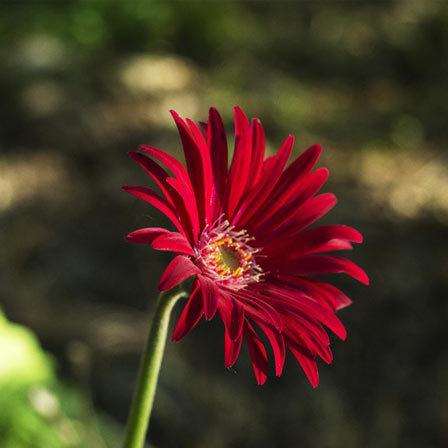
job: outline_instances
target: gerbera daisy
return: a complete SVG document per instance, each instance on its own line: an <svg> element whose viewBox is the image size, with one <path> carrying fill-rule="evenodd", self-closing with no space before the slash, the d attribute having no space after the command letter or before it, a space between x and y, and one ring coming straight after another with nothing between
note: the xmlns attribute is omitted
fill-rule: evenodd
<svg viewBox="0 0 448 448"><path fill-rule="evenodd" d="M265 135L259 119L249 120L239 107L234 108L235 135L234 152L229 168L227 139L222 120L216 109L210 109L207 123L196 124L190 119L183 120L175 111L171 112L179 132L186 160L186 167L173 156L152 146L142 145L137 152L133 151L129 154L147 173L159 188L161 194L142 186L125 186L124 190L156 207L172 222L177 231L154 227L136 230L127 236L127 241L151 245L155 250L170 251L176 254L161 277L158 288L165 292L193 276L192 290L173 332L172 340L178 341L203 318L210 321L217 313L224 323L224 365L229 368L236 362L244 339L247 345L257 383L262 384L266 381L268 370L267 342L271 345L276 375L281 376L287 351L292 352L314 388L318 385L317 356L328 364L333 360L327 328L344 341L347 332L335 312L352 302L340 289L314 275L344 273L367 285L368 278L364 271L350 260L326 253L337 250L352 249L352 243L362 243L362 236L356 229L343 225L328 225L309 228L336 205L336 197L330 193L317 194L329 176L326 167L312 170L322 150L319 145L312 146L286 167L295 139L289 134L275 155L265 158Z"/></svg>

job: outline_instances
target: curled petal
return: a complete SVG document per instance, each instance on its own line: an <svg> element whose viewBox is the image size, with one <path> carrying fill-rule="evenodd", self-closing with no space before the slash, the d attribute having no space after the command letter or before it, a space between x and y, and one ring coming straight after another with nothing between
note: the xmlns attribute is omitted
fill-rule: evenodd
<svg viewBox="0 0 448 448"><path fill-rule="evenodd" d="M201 318L203 314L203 303L199 287L197 282L192 292L189 299L184 307L180 316L177 322L174 330L172 336L172 341L178 341L184 337L191 329L195 327Z"/></svg>
<svg viewBox="0 0 448 448"><path fill-rule="evenodd" d="M166 251L170 251L183 254L188 255L194 256L194 252L190 244L186 238L182 234L175 232L166 232L156 237L152 242L152 247L157 250Z"/></svg>
<svg viewBox="0 0 448 448"><path fill-rule="evenodd" d="M151 244L153 240L160 236L170 232L167 230L162 228L158 228L154 227L155 228L144 228L136 230L130 233L126 236L126 240L131 243L147 244Z"/></svg>
<svg viewBox="0 0 448 448"><path fill-rule="evenodd" d="M171 261L162 275L158 286L160 291L165 291L170 289L179 284L185 280L193 275L198 274L201 272L197 266L187 257L182 255L178 255Z"/></svg>

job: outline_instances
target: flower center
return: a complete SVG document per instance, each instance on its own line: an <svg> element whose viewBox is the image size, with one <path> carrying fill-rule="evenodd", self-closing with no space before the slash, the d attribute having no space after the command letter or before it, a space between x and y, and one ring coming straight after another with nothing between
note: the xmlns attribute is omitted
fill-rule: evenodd
<svg viewBox="0 0 448 448"><path fill-rule="evenodd" d="M245 230L235 231L228 221L224 221L210 229L206 228L202 234L197 252L197 257L205 273L210 277L224 286L234 289L240 289L246 287L249 283L258 282L263 273L261 267L255 262L255 255L259 250L251 247L248 243L251 239Z"/></svg>

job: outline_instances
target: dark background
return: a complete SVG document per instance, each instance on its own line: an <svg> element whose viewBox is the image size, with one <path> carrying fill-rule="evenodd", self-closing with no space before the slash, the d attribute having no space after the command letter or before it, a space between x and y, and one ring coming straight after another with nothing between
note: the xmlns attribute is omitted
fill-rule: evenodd
<svg viewBox="0 0 448 448"><path fill-rule="evenodd" d="M235 368L227 372L222 363L222 329L219 321L199 325L181 344L168 343L151 428L151 442L158 447L303 447L334 448L445 447L448 443L448 303L446 295L448 279L448 172L446 150L448 139L448 3L444 1L205 1L0 1L0 296L2 310L9 320L32 330L49 356L33 345L53 371L42 380L18 382L19 374L34 371L25 360L8 380L1 376L18 352L7 340L7 331L0 328L0 387L3 403L0 415L0 446L5 447L119 447L158 278L169 256L124 243L123 235L137 227L162 223L159 214L120 191L121 185L148 182L126 155L140 143L150 143L180 156L180 145L168 109L200 121L212 104L222 112L228 131L232 133L232 105L237 104L264 123L271 152L289 132L297 135L296 154L319 141L326 150L321 163L332 170L327 190L336 192L340 203L327 220L359 227L366 239L353 255L372 277L369 289L338 278L355 303L340 313L349 333L346 344L334 340L335 360L331 366L320 365L321 385L313 391L297 365L289 358L282 378L270 378L264 387L256 387L245 350Z"/></svg>

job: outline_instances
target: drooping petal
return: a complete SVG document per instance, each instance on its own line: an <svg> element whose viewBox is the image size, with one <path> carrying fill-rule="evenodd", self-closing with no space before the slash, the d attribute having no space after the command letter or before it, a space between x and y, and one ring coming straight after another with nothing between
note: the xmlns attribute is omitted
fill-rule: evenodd
<svg viewBox="0 0 448 448"><path fill-rule="evenodd" d="M172 338L173 341L178 341L184 337L191 329L195 327L201 318L203 314L203 303L199 286L197 282L195 282L195 285L189 299L185 305L173 331Z"/></svg>
<svg viewBox="0 0 448 448"><path fill-rule="evenodd" d="M304 354L300 346L291 341L288 341L288 348L297 360L304 372L307 377L313 388L317 387L319 383L319 375L316 363L314 359L312 359Z"/></svg>
<svg viewBox="0 0 448 448"><path fill-rule="evenodd" d="M265 334L269 341L271 345L273 351L275 367L276 376L281 376L283 369L285 361L286 353L285 344L283 334L279 332L272 328L268 325L263 322L257 322L257 324Z"/></svg>
<svg viewBox="0 0 448 448"><path fill-rule="evenodd" d="M237 359L241 349L242 343L243 338L242 333L237 339L233 340L229 335L227 331L224 331L224 364L226 368L231 368L235 363Z"/></svg>
<svg viewBox="0 0 448 448"><path fill-rule="evenodd" d="M162 275L160 279L158 287L160 291L165 291L170 289L179 284L191 276L196 274L200 274L200 269L187 257L182 255L178 255L171 261Z"/></svg>
<svg viewBox="0 0 448 448"><path fill-rule="evenodd" d="M214 316L218 307L219 291L214 281L203 275L198 275L198 279L202 290L202 294L204 303L204 313L206 320L211 320Z"/></svg>
<svg viewBox="0 0 448 448"><path fill-rule="evenodd" d="M265 348L263 344L259 338L252 325L246 320L246 324L244 330L245 337L248 347L254 373L256 381L258 385L263 385L266 381L268 369L268 364L267 353Z"/></svg>
<svg viewBox="0 0 448 448"><path fill-rule="evenodd" d="M243 327L245 314L244 312L244 308L241 303L230 295L226 293L220 292L224 300L220 303L220 313L226 330L232 340L238 339L241 335Z"/></svg>

